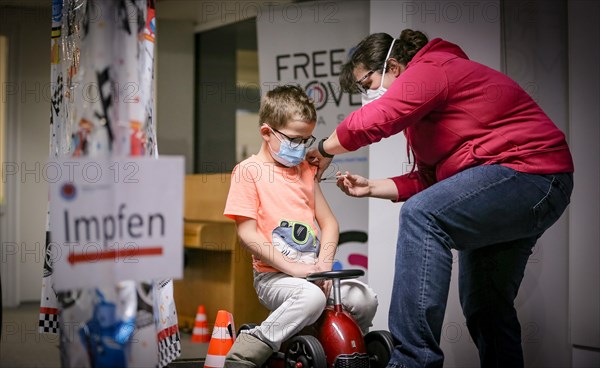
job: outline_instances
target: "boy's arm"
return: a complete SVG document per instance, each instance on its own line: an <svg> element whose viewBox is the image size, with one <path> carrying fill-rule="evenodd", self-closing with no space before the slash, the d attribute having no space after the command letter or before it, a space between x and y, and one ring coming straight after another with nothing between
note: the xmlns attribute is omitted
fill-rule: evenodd
<svg viewBox="0 0 600 368"><path fill-rule="evenodd" d="M258 232L257 227L256 220L251 218L238 216L236 219L237 231L242 245L252 253L255 257L260 259L271 266L291 276L302 278L311 273L320 271L315 265L310 265L299 262L295 262L287 258L272 245L272 242L268 241Z"/></svg>
<svg viewBox="0 0 600 368"><path fill-rule="evenodd" d="M317 265L319 272L325 271L329 271L332 269L339 238L339 228L338 223L323 194L317 181L315 184L315 216L321 232L321 247Z"/></svg>

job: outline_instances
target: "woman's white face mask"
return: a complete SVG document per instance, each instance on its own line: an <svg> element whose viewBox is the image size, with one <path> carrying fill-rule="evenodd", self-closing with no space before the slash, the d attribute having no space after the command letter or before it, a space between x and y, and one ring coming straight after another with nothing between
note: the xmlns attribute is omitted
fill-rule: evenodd
<svg viewBox="0 0 600 368"><path fill-rule="evenodd" d="M384 75L382 75L382 81L381 86L377 89L374 90L372 89L367 90L367 92L366 97L364 94L361 96L362 106L364 106L373 101L381 97L387 90L383 85L383 81Z"/></svg>
<svg viewBox="0 0 600 368"><path fill-rule="evenodd" d="M388 89L383 86L384 82L385 74L387 64L387 60L389 59L394 44L397 39L394 39L387 53L383 68L380 86L376 89L368 89L365 97L364 93L361 97L362 103L362 107L373 101L381 97Z"/></svg>

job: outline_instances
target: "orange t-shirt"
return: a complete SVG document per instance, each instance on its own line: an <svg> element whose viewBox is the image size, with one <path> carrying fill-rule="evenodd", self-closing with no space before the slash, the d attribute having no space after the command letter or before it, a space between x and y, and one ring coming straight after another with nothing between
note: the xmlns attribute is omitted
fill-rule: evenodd
<svg viewBox="0 0 600 368"><path fill-rule="evenodd" d="M273 244L275 248L291 259L306 263L315 263L319 252L318 227L315 217L315 175L317 168L304 161L299 165L291 168L283 167L271 162L264 162L258 156L254 155L236 165L232 173L231 182L224 212L226 216L235 220L238 216L256 219L258 231L266 242ZM280 272L257 257L253 256L253 268L259 272Z"/></svg>

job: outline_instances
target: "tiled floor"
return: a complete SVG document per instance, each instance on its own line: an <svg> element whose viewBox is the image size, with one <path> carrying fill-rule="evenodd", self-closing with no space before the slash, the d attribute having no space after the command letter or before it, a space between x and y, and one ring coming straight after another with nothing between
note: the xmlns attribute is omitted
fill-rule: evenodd
<svg viewBox="0 0 600 368"><path fill-rule="evenodd" d="M39 303L25 303L17 308L3 308L2 334L0 342L0 367L32 367L49 368L60 367L59 340L58 335L37 334ZM181 333L182 353L175 364L171 364L175 368L184 368L188 366L200 367L199 360L205 358L209 343L191 343L191 334Z"/></svg>

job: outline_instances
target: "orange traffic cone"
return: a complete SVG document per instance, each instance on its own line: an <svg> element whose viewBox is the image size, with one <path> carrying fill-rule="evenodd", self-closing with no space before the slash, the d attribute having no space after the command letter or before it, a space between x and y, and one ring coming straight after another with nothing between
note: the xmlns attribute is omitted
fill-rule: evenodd
<svg viewBox="0 0 600 368"><path fill-rule="evenodd" d="M224 365L225 358L231 347L235 339L235 328L232 314L224 310L219 310L217 316L204 365L205 368L222 368Z"/></svg>
<svg viewBox="0 0 600 368"><path fill-rule="evenodd" d="M205 343L210 341L210 336L207 321L207 317L204 306L200 305L197 310L197 312L191 340L192 342L201 343Z"/></svg>

